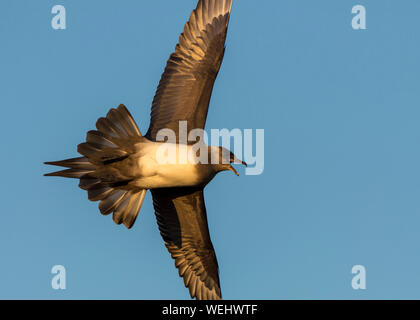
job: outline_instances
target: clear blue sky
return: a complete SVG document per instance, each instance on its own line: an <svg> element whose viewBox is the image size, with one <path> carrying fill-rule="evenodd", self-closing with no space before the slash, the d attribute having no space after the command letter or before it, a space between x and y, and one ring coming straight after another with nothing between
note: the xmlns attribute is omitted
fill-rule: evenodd
<svg viewBox="0 0 420 320"><path fill-rule="evenodd" d="M420 87L419 0L396 1L386 0L355 1L240 0L234 2L225 59L216 84L206 128L242 128L265 129L265 172L260 176L221 174L205 189L210 229L219 262L223 295L227 299L357 299L420 298ZM144 133L148 127L151 101L165 64L191 11L196 6L196 0L56 1L5 0L0 2L0 91L2 152L0 161L2 210L0 228L0 298L73 299L188 299L188 295L159 234L149 193L134 228L128 231L100 214L74 180L46 178L41 176L49 170L42 162L77 156L76 145L84 140L86 133L108 109L122 103L128 106ZM367 31L354 31L351 27L351 8L357 4L365 4L367 11ZM51 266L63 264L67 270L67 290L58 292L51 288ZM51 8L58 3L66 6L68 29L59 31L51 29ZM351 268L359 263L367 268L367 291L353 291Z"/></svg>

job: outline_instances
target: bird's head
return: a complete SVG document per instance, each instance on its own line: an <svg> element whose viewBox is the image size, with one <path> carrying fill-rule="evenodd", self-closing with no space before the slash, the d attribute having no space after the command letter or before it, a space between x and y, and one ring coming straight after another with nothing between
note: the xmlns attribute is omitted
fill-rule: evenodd
<svg viewBox="0 0 420 320"><path fill-rule="evenodd" d="M212 163L214 167L215 167L217 172L226 171L230 171L234 172L238 177L240 175L232 165L233 164L243 164L241 165L247 166L246 162L243 161L238 159L231 151L225 148L221 147L212 147Z"/></svg>

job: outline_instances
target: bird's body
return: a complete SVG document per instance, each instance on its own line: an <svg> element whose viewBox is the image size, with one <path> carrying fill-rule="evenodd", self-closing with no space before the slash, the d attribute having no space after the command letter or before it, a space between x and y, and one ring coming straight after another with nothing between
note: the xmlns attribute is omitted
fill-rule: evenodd
<svg viewBox="0 0 420 320"><path fill-rule="evenodd" d="M146 154L138 159L139 175L138 179L133 184L137 187L145 189L170 188L173 187L187 187L199 185L204 185L208 183L214 175L210 166L211 165L201 165L188 162L186 163L172 163L160 164L156 158ZM202 168L207 169L203 172ZM178 149L176 145L174 148Z"/></svg>
<svg viewBox="0 0 420 320"><path fill-rule="evenodd" d="M132 228L147 192L151 191L157 221L161 235L191 296L200 299L221 299L218 264L209 233L204 198L204 188L219 172L229 170L237 173L230 163L242 163L227 149L205 146L200 149L201 161L187 155L196 153L192 143L181 143L179 122L186 122L190 131L204 128L213 87L224 56L226 37L233 0L199 0L186 25L173 54L169 58L152 104L150 126L145 136L141 135L136 123L124 104L109 111L106 117L99 119L96 124L97 130L89 131L85 143L79 144L78 151L83 157L46 163L67 168L47 175L80 179L79 187L88 192L89 201L99 201L100 212L105 215L113 214L114 222ZM173 131L177 140L169 142L159 142L159 131L168 129Z"/></svg>
<svg viewBox="0 0 420 320"><path fill-rule="evenodd" d="M217 174L217 167L209 163L197 163L194 158L187 156L193 152L193 145L182 145L174 143L154 142L142 137L140 141L134 145L135 152L126 159L112 164L119 174L132 177L133 181L129 183L129 187L135 187L141 189L150 189L180 187L188 187L200 185L206 185ZM162 158L158 159L161 154Z"/></svg>

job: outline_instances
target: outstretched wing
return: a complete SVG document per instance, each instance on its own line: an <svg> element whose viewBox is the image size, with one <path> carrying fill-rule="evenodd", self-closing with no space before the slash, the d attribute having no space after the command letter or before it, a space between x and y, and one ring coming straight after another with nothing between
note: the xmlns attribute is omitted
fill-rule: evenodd
<svg viewBox="0 0 420 320"><path fill-rule="evenodd" d="M214 83L220 68L224 54L226 37L231 9L233 0L200 0L196 8L192 13L179 39L179 43L168 61L157 90L151 109L151 122L146 137L155 142L158 131L162 129L170 129L174 131L179 139L179 121L187 121L188 131L199 128L204 129L210 100Z"/></svg>
<svg viewBox="0 0 420 320"><path fill-rule="evenodd" d="M195 297L200 300L212 300L221 299L221 292L218 273L218 265L216 257L209 233L203 191L201 188L171 188L169 189L158 189L152 190L153 200L155 211L160 232L165 242L166 247L175 261L175 265L178 269L179 273L184 279L185 286L189 288L191 298Z"/></svg>

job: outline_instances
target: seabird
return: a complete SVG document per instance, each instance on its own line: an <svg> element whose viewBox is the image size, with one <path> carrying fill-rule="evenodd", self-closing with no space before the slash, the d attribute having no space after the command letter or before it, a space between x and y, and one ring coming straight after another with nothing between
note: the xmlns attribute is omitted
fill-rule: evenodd
<svg viewBox="0 0 420 320"><path fill-rule="evenodd" d="M192 142L180 142L180 122L186 122L189 132L194 129L204 129L213 87L224 56L226 37L233 0L199 0L187 23L176 47L167 63L152 104L150 126L145 136L141 135L137 125L127 108L123 105L109 111L106 117L100 118L96 124L97 130L89 131L85 142L78 145L77 150L83 157L54 162L46 162L45 164L63 167L67 169L45 175L80 179L79 187L87 191L89 200L99 202L99 210L104 216L113 213L114 223L123 224L129 229L133 226L146 194L147 190L151 190L156 217L161 235L192 298L208 300L221 299L218 263L209 233L203 191L205 187L219 172L230 170L237 174L231 163L246 164L229 151L221 147L207 146L208 157L215 156L218 161L206 163L160 163L156 156L158 150L165 142L156 140L161 129L171 129L176 135L177 140L169 146L178 151L180 147L192 148Z"/></svg>

